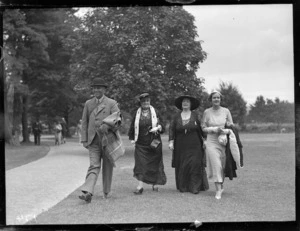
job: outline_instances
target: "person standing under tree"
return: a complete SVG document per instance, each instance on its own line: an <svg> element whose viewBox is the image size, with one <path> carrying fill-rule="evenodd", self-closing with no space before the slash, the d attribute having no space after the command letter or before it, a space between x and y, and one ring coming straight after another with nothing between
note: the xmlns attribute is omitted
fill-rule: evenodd
<svg viewBox="0 0 300 231"><path fill-rule="evenodd" d="M35 145L40 145L40 139L42 131L42 127L41 123L37 120L37 121L33 123L32 127L32 131L34 136L34 141Z"/></svg>
<svg viewBox="0 0 300 231"><path fill-rule="evenodd" d="M62 141L61 139L61 143L66 143L67 126L66 122L64 118L62 118L61 125L62 126L61 137Z"/></svg>
<svg viewBox="0 0 300 231"><path fill-rule="evenodd" d="M82 124L82 120L80 119L78 123L76 128L76 132L78 135L79 139L79 143L81 143L81 136Z"/></svg>

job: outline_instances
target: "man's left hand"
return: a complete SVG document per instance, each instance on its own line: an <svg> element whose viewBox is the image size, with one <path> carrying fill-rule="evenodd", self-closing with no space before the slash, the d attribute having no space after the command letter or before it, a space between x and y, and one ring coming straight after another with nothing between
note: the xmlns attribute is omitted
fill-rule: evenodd
<svg viewBox="0 0 300 231"><path fill-rule="evenodd" d="M106 134L108 133L109 126L106 124L102 124L99 129L101 133Z"/></svg>

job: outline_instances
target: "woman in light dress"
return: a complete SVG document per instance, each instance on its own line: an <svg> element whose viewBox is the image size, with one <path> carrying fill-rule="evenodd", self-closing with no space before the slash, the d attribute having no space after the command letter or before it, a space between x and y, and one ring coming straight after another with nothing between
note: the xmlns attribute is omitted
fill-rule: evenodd
<svg viewBox="0 0 300 231"><path fill-rule="evenodd" d="M202 129L207 135L207 139L205 143L205 149L207 161L207 173L209 181L215 182L216 192L215 199L221 199L221 196L224 190L223 186L224 178L224 171L226 159L225 151L226 147L218 139L220 135L224 135L228 129L224 129L225 124L233 124L232 117L229 109L225 108L220 105L223 96L219 91L214 91L210 94L209 99L213 106L204 111L202 122Z"/></svg>

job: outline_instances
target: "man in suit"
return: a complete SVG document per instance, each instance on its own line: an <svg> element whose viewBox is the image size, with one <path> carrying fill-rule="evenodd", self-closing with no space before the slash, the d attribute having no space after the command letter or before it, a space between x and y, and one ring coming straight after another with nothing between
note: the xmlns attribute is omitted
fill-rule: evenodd
<svg viewBox="0 0 300 231"><path fill-rule="evenodd" d="M104 198L110 197L111 183L112 182L113 166L103 152L101 142L103 135L107 134L108 129L108 125L102 124L103 119L115 112L119 111L118 105L116 101L104 95L108 86L102 82L100 78L94 78L92 85L92 89L94 97L86 102L84 107L82 119L81 141L83 144L83 146L89 150L90 165L88 169L86 177L85 182L81 189L82 193L79 198L87 202L87 203L91 202L94 193L94 189L98 176L100 172L101 164L102 159L102 178Z"/></svg>

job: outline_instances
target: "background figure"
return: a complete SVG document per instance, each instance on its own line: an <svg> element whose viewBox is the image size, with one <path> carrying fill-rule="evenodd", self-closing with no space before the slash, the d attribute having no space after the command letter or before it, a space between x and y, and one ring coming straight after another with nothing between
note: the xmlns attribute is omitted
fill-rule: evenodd
<svg viewBox="0 0 300 231"><path fill-rule="evenodd" d="M87 101L86 102L83 110L82 123L82 132L81 136L83 145L85 147L89 150L90 165L88 169L84 185L81 188L82 194L78 197L88 203L91 202L94 192L94 188L98 178L100 172L101 164L102 159L102 178L104 198L109 198L110 196L111 187L113 171L113 166L108 157L104 153L102 142L103 137L108 133L108 125L101 123L104 119L115 112L120 112L118 105L116 101L105 96L105 93L108 86L102 82L100 78L96 78L93 82L92 87L93 92L95 97Z"/></svg>
<svg viewBox="0 0 300 231"><path fill-rule="evenodd" d="M54 123L54 131L55 141L55 145L60 145L61 143L62 137L61 139L61 134L62 128L61 124L56 121Z"/></svg>
<svg viewBox="0 0 300 231"><path fill-rule="evenodd" d="M82 124L82 120L79 120L79 121L76 128L76 132L78 135L79 139L79 143L81 143L81 136Z"/></svg>
<svg viewBox="0 0 300 231"><path fill-rule="evenodd" d="M35 121L37 122L34 122L32 126L32 130L34 137L34 141L35 145L40 145L40 139L42 131L42 126L40 122L39 121Z"/></svg>
<svg viewBox="0 0 300 231"><path fill-rule="evenodd" d="M66 122L64 118L62 118L61 123L60 122L62 128L61 135L61 143L66 143L67 128L67 126Z"/></svg>
<svg viewBox="0 0 300 231"><path fill-rule="evenodd" d="M230 111L226 108L220 106L221 98L222 97L221 93L217 91L214 91L210 94L209 99L212 103L212 107L205 110L203 115L202 124L203 131L207 134L207 140L205 146L206 147L207 167L208 179L215 182L216 192L216 199L221 199L221 196L224 189L223 185L225 174L224 176L224 171L226 160L225 148L226 142L225 145L221 144L218 138L225 134L225 127L226 123L232 124L232 117Z"/></svg>
<svg viewBox="0 0 300 231"><path fill-rule="evenodd" d="M128 134L130 140L132 144L135 144L135 148L134 157L135 161L134 172L134 176L139 182L136 191L134 191L134 194L138 195L142 194L143 190L143 182L148 184L152 184L152 188L154 191L158 191L158 188L154 185L164 185L166 182L166 176L164 170L162 151L162 144L160 134L164 132L164 127L161 118L158 113L150 104L150 98L148 93L144 93L139 96L140 106L136 113L133 117L131 125ZM155 139L157 147L152 147L151 144Z"/></svg>
<svg viewBox="0 0 300 231"><path fill-rule="evenodd" d="M203 134L200 121L199 121L197 113L193 111L199 106L199 102L196 98L186 95L177 98L175 101L176 108L182 110L174 116L169 129L169 147L173 152L172 166L175 170L176 188L181 192L190 192L196 194L209 188L207 177L205 170L205 156L203 148Z"/></svg>

